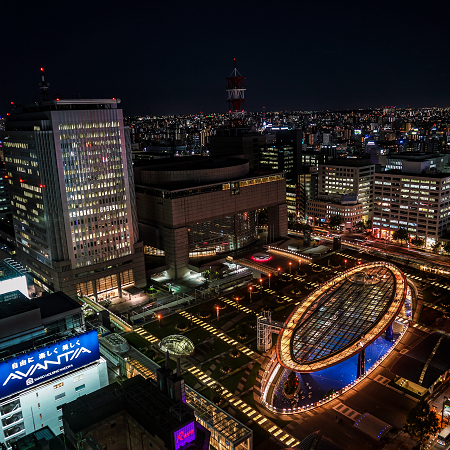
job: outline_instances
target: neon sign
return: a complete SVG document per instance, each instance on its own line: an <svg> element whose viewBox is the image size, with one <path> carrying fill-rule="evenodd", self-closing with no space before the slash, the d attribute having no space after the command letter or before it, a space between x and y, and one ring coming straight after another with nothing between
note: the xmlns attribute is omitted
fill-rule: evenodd
<svg viewBox="0 0 450 450"><path fill-rule="evenodd" d="M100 356L97 332L94 330L32 351L17 357L9 359L0 363L0 398L3 398L14 393L46 381L99 359Z"/></svg>
<svg viewBox="0 0 450 450"><path fill-rule="evenodd" d="M178 450L187 444L195 440L195 420L187 425L180 429L174 432L175 450Z"/></svg>

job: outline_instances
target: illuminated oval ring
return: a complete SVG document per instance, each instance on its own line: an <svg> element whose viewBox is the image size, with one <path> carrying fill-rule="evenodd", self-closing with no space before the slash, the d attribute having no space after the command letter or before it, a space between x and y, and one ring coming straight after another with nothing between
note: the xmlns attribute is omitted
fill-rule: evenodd
<svg viewBox="0 0 450 450"><path fill-rule="evenodd" d="M257 253L252 256L251 257L252 260L256 262L263 263L270 261L272 259L273 259L272 255L270 255L266 253Z"/></svg>
<svg viewBox="0 0 450 450"><path fill-rule="evenodd" d="M285 367L297 372L312 372L321 370L336 364L355 355L379 337L394 320L400 311L406 296L407 284L405 276L395 265L385 262L376 262L357 266L338 275L322 285L314 291L291 313L278 337L276 349L278 362ZM352 302L350 297L332 297L333 293L343 287L346 282L351 285L351 281L356 273L372 271L384 272L383 280L386 284L386 291L392 290L387 298L383 298L380 311L376 311L376 320L371 324L360 330L361 334L357 337L351 338L348 342L329 351L324 350L324 342L330 342L333 336L337 336L344 341L345 328L350 320L359 320L358 316L367 312L357 307L356 302ZM366 300L366 307L372 308L369 312L373 312L375 301L369 302L369 296L364 297L362 289L352 292L362 304ZM345 308L355 310L352 317L344 322L339 322L339 315L346 311ZM324 318L320 317L322 311L327 311L327 306L336 313L333 317ZM293 347L295 342L297 355L305 349L310 349L308 354L305 350L300 359L295 357ZM318 325L315 329L308 321L312 321L313 313ZM381 289L379 284L366 284L373 289ZM323 340L313 344L311 340L318 337ZM307 360L310 354L317 354L317 357ZM335 324L341 324L343 329L335 328ZM301 332L305 332L304 338Z"/></svg>

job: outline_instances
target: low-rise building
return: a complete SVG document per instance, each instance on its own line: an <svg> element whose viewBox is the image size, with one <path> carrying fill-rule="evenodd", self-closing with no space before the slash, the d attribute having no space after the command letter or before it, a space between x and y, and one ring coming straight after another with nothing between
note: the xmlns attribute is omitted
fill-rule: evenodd
<svg viewBox="0 0 450 450"><path fill-rule="evenodd" d="M59 292L41 297L29 299L18 290L0 295L0 442L4 442L9 449L18 438L48 425L54 434L59 434L63 431L62 414L61 409L63 404L73 400L86 393L94 391L108 384L106 361L100 356L97 332L86 328L80 305L63 293Z"/></svg>
<svg viewBox="0 0 450 450"><path fill-rule="evenodd" d="M320 195L317 200L309 200L307 206L308 216L311 222L313 220L318 224L328 222L331 216L340 216L346 229L350 229L363 219L363 204L356 201L356 195L349 194L345 195L336 195Z"/></svg>

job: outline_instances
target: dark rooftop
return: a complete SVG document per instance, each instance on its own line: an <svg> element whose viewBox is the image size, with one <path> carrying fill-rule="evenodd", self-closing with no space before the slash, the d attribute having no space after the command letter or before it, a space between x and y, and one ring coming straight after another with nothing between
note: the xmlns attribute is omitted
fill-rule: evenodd
<svg viewBox="0 0 450 450"><path fill-rule="evenodd" d="M60 314L66 312L73 310L79 309L82 307L77 302L62 292L60 291L40 297L38 297L31 299L33 304L40 308L41 314L42 319Z"/></svg>
<svg viewBox="0 0 450 450"><path fill-rule="evenodd" d="M450 359L447 357L450 352L450 336L436 332L428 336L407 353L400 357L391 369L392 373L428 389L443 374L450 369ZM424 375L421 375L425 367L426 369ZM431 359L426 367L428 360L431 356Z"/></svg>
<svg viewBox="0 0 450 450"><path fill-rule="evenodd" d="M344 450L343 448L333 442L328 438L322 435L321 431L319 430L309 435L304 439L300 442L299 447L298 445L299 450Z"/></svg>
<svg viewBox="0 0 450 450"><path fill-rule="evenodd" d="M215 169L243 165L249 163L245 159L233 157L223 158L216 158L193 156L189 156L187 157L176 157L153 160L150 163L146 162L145 167L142 167L141 170L158 171L181 171L202 170Z"/></svg>
<svg viewBox="0 0 450 450"><path fill-rule="evenodd" d="M7 280L19 277L25 276L25 274L20 271L7 262L3 260L4 261L0 261L0 281Z"/></svg>
<svg viewBox="0 0 450 450"><path fill-rule="evenodd" d="M71 450L75 450L69 441L64 442L61 438L53 433L47 425L43 428L39 429L20 438L13 444L13 450Z"/></svg>
<svg viewBox="0 0 450 450"><path fill-rule="evenodd" d="M446 178L450 177L450 172L430 172L426 171L420 172L406 172L401 170L395 169L391 169L393 170L388 170L384 172L381 172L382 175L396 175L416 177L437 178Z"/></svg>
<svg viewBox="0 0 450 450"><path fill-rule="evenodd" d="M117 382L63 405L63 412L64 422L68 424L72 432L77 433L123 411L133 417L141 426L154 435L170 437L170 433L184 425L189 421L194 419L194 412L189 406L181 402L177 403L162 394L153 380L144 378L139 375L123 382L121 387Z"/></svg>
<svg viewBox="0 0 450 450"><path fill-rule="evenodd" d="M5 318L10 317L24 313L38 308L31 300L26 297L19 291L13 291L8 293L2 294L0 296L0 320Z"/></svg>
<svg viewBox="0 0 450 450"><path fill-rule="evenodd" d="M366 166L373 165L370 159L366 159L346 158L336 158L338 159L333 159L328 162L327 162L322 165L331 166L339 166L358 167L362 167Z"/></svg>

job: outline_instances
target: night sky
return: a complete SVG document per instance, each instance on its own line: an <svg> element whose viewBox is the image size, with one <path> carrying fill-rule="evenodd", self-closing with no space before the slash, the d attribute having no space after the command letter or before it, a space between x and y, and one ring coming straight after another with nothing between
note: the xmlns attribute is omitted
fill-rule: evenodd
<svg viewBox="0 0 450 450"><path fill-rule="evenodd" d="M2 2L1 14L0 79L0 116L10 111L10 102L34 101L40 76L39 68L44 66L52 97L121 98L125 115L150 114L193 114L201 112L227 112L225 79L232 71L235 56L238 69L246 79L246 110L253 111L300 110L345 109L387 106L450 106L449 1L408 2L395 0L389 1L331 2L317 1L184 1L65 1L50 1Z"/></svg>

